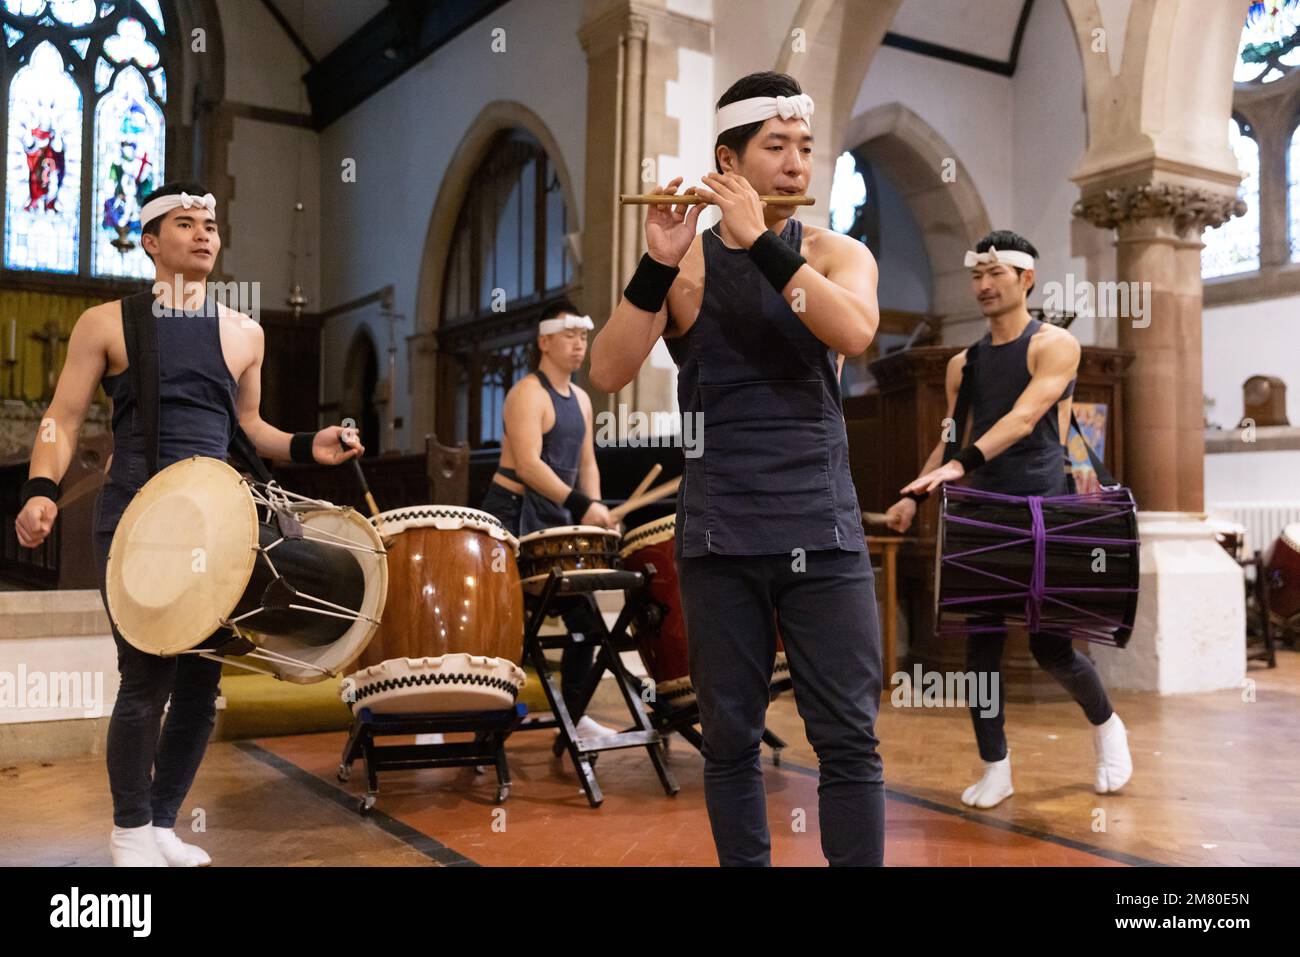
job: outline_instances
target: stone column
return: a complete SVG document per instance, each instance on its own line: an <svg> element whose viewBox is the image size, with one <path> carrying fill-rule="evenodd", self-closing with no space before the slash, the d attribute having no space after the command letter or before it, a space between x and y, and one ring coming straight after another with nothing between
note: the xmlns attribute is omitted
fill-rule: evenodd
<svg viewBox="0 0 1300 957"><path fill-rule="evenodd" d="M661 180L657 167L660 156L680 156L679 120L667 114L667 84L678 79L678 49L711 50L711 24L667 9L664 0L588 0L579 37L588 60L586 171L583 234L583 306L600 328L614 309L644 250L643 208L619 206L619 193L643 193L654 185L643 180L645 170ZM670 372L646 362L637 378L607 403L610 409L621 403L633 410L655 411L670 408Z"/></svg>
<svg viewBox="0 0 1300 957"><path fill-rule="evenodd" d="M1137 355L1128 379L1129 396L1123 420L1128 461L1125 476L1143 510L1199 512L1203 507L1204 430L1201 351L1202 287L1200 263L1201 233L1208 226L1217 226L1245 209L1240 200L1224 192L1220 183L1201 187L1179 184L1145 182L1087 191L1073 212L1096 226L1117 231L1117 282L1127 285L1130 307L1118 320L1118 346ZM1140 295L1141 311L1133 308L1133 295Z"/></svg>

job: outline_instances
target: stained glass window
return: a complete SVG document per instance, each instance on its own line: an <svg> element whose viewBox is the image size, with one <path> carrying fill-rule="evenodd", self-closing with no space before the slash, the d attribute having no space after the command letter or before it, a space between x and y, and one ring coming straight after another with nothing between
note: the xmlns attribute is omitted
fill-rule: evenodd
<svg viewBox="0 0 1300 957"><path fill-rule="evenodd" d="M163 7L160 0L0 0L0 17L8 50L0 79L2 119L7 135L5 200L3 205L4 267L11 269L38 270L95 276L148 278L154 267L140 246L139 198L163 182L167 91ZM82 128L89 113L90 141L82 141Z"/></svg>
<svg viewBox="0 0 1300 957"><path fill-rule="evenodd" d="M92 271L98 275L153 277L154 265L141 247L140 198L162 183L163 116L160 109L149 98L144 78L135 68L128 68L119 74L110 93L101 99L96 109L95 128L95 199L96 223L92 253ZM117 248L128 237L134 247L123 253Z"/></svg>
<svg viewBox="0 0 1300 957"><path fill-rule="evenodd" d="M1275 81L1300 64L1300 0L1258 0L1250 5L1240 42L1238 59L1234 74L1234 81L1268 83Z"/></svg>
<svg viewBox="0 0 1300 957"><path fill-rule="evenodd" d="M1203 237L1205 247L1202 252L1202 276L1207 279L1260 269L1260 167L1259 146L1252 136L1248 126L1244 130L1241 123L1235 118L1230 120L1229 141L1243 177L1238 196L1247 204L1247 212L1242 216L1233 218L1221 226L1206 230Z"/></svg>
<svg viewBox="0 0 1300 957"><path fill-rule="evenodd" d="M7 166L5 220L5 264L11 268L75 272L78 266L82 140L82 95L75 82L64 70L64 59L52 43L42 42L32 53L27 64L17 71L10 85L7 108Z"/></svg>

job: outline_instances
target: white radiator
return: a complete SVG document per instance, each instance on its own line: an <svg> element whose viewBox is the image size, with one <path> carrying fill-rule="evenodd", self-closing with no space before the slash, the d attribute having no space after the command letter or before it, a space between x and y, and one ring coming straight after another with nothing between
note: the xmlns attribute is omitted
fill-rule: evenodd
<svg viewBox="0 0 1300 957"><path fill-rule="evenodd" d="M1210 517L1236 522L1246 527L1244 556L1249 556L1256 549L1267 552L1279 536L1284 527L1292 523L1300 522L1300 501L1290 502L1215 502L1206 509Z"/></svg>

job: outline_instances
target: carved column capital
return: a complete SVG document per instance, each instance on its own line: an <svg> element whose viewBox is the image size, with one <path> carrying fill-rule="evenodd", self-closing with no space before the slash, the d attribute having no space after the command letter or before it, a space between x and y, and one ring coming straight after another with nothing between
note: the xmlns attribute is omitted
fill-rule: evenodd
<svg viewBox="0 0 1300 957"><path fill-rule="evenodd" d="M1098 190L1082 197L1073 207L1073 214L1105 230L1149 219L1170 219L1179 234L1194 233L1198 235L1203 228L1218 226L1246 212L1246 204L1234 194L1203 188L1167 183L1141 183Z"/></svg>

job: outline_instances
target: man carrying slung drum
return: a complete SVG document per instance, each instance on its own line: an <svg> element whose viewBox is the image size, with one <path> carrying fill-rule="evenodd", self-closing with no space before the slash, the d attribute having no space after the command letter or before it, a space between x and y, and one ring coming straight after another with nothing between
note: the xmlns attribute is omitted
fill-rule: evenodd
<svg viewBox="0 0 1300 957"><path fill-rule="evenodd" d="M880 641L873 578L852 478L839 382L840 357L862 354L878 329L877 267L867 247L845 236L798 222L792 206L763 202L760 195L803 195L811 174L813 103L791 76L766 72L742 77L717 102L716 173L688 191L721 208L721 223L696 235L701 206L651 205L645 218L647 249L621 301L593 344L592 384L613 393L633 379L661 335L679 368L679 404L684 415L702 415L703 455L686 459L676 521L676 554L689 649L690 675L700 706L706 805L722 865L768 865L770 849L760 752L779 625L800 713L820 764L819 809L822 851L833 865L880 865L884 857L884 802L882 766L874 730L882 686ZM654 192L676 194L681 178Z"/></svg>
<svg viewBox="0 0 1300 957"><path fill-rule="evenodd" d="M617 522L601 502L600 477L594 450L593 414L589 396L572 382L572 374L580 369L586 355L588 331L594 324L565 299L546 305L539 317L535 371L515 384L508 393L503 407L504 425L499 466L480 508L496 517L517 537L556 526L583 525L617 528ZM561 691L571 715L577 715L584 681L595 661L591 642L566 646L561 659ZM573 596L562 615L571 634L591 634L600 613L592 595ZM616 732L583 714L575 726L580 737L595 737Z"/></svg>
<svg viewBox="0 0 1300 957"><path fill-rule="evenodd" d="M241 428L260 455L285 461L337 464L364 452L353 431L334 426L315 432L285 433L259 418L260 378L265 336L258 322L209 298L206 283L221 247L214 196L194 183L171 183L152 192L141 210L142 246L156 266L152 291L91 307L79 317L70 336L67 358L35 443L16 527L19 543L32 549L47 538L58 512L59 484L71 461L87 410L100 384L112 401L114 449L95 508L92 540L103 595L108 552L118 522L133 497L147 481L155 448L157 469L197 454L225 461L233 438ZM113 628L121 680L108 731L106 757L115 817L110 846L114 866L201 866L211 863L206 851L178 839L173 826L200 764L214 723L221 664L195 655L155 656L134 648ZM129 366L124 313L137 330L148 322L156 328L158 382L140 386L139 392L158 390L156 434L146 436L142 408ZM344 451L341 436L353 447Z"/></svg>
<svg viewBox="0 0 1300 957"><path fill-rule="evenodd" d="M979 344L982 354L971 388L972 440L953 460L943 464L945 442L939 442L921 468L921 476L901 490L904 496L887 511L887 524L900 534L908 529L919 506L937 486L970 476L967 483L975 488L1012 495L1063 495L1075 492L1064 446L1081 349L1071 332L1030 317L1025 301L1034 286L1037 251L1028 240L1012 231L997 231L983 238L963 260L971 273L972 288L990 328ZM1125 726L1112 707L1098 673L1089 659L1073 648L1070 638L1050 633L1030 633L1033 658L1077 701L1093 728L1096 763L1095 790L1099 793L1117 792L1131 777L1132 767ZM962 791L961 800L970 807L991 808L1013 794L1010 755L1004 730L1005 688L1000 678L996 684L999 699L993 709L980 702L970 708L978 750L985 768L982 778ZM994 631L967 636L967 670L980 675L999 674L1006 633ZM951 358L945 375L949 419L953 416L967 364L967 349ZM989 622L995 629L1001 619Z"/></svg>

